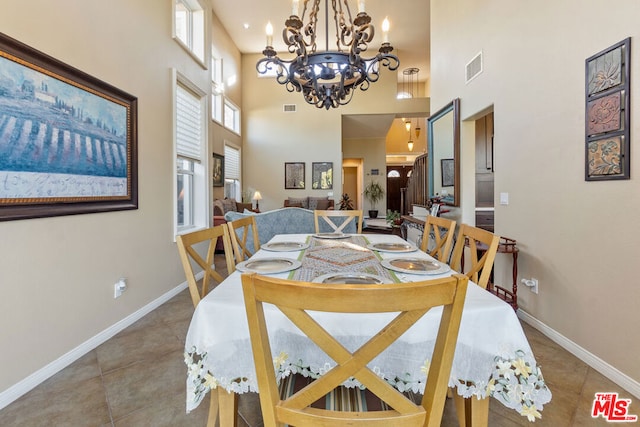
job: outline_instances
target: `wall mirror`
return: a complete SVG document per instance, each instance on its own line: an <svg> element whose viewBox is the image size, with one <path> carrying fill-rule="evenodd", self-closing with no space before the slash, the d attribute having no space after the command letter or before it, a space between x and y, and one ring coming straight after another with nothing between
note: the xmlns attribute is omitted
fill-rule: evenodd
<svg viewBox="0 0 640 427"><path fill-rule="evenodd" d="M429 173L428 182L430 199L439 195L445 204L453 206L459 206L460 196L460 170L459 163L460 139L459 98L456 98L428 118L428 145Z"/></svg>

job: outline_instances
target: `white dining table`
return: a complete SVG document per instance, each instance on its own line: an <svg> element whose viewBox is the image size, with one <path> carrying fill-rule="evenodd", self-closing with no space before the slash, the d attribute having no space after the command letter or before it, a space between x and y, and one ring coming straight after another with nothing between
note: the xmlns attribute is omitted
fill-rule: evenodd
<svg viewBox="0 0 640 427"><path fill-rule="evenodd" d="M540 412L551 396L517 316L511 306L485 290L469 282L449 384L457 400L471 411L470 405L478 405L480 424L488 417L488 396L531 420L542 417ZM241 271L235 271L200 301L194 313L185 342L185 362L187 366L187 389L186 404L188 412L196 408L211 389L238 394L258 391L241 286ZM350 271L352 266L370 272L382 271L392 281L409 282L449 276L452 271L444 271L439 274L415 274L385 269L383 261L402 257L434 260L420 250L401 252L372 250L368 248L381 243L407 244L400 236L384 234L362 234L343 239L320 239L307 234L283 234L276 236L252 257L251 261L268 258L284 258L303 262L302 269L277 273L274 277L307 280L309 274L319 274L328 266L305 263L305 250L279 251L266 250L272 243L293 242L303 244L336 246L328 256L341 256L340 247L351 250L334 267L336 271ZM397 342L368 366L401 391L423 392L428 365L442 309L432 309ZM309 342L276 308L265 308L269 331L273 334L272 347L278 378L295 373L313 377L318 377L335 365L333 361ZM359 347L367 335L388 320L385 314L372 316L366 323L349 321L349 314L320 314L322 324L333 334L339 336L347 348ZM363 265L358 256L369 259ZM351 387L359 384L344 384Z"/></svg>

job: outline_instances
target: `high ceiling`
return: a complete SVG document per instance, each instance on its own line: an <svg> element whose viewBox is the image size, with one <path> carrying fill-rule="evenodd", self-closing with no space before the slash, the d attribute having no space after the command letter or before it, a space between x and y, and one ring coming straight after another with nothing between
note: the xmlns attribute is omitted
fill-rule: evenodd
<svg viewBox="0 0 640 427"><path fill-rule="evenodd" d="M423 81L428 79L430 50L429 36L430 8L429 0L367 0L365 9L371 18L376 31L374 39L368 51L363 56L370 57L375 55L382 41L381 23L386 16L391 24L389 40L394 48L393 53L399 57L398 82L403 83L402 70L412 67L419 68L418 80ZM291 0L212 0L213 9L241 53L260 53L266 46L265 25L270 21L274 28L274 47L280 56L286 58L288 54L281 35L285 20L291 13ZM318 48L324 50L324 27L325 23L324 4L322 2L318 22L318 32L323 31L318 37ZM352 14L357 13L357 0L348 0ZM330 30L329 42L330 48L335 39ZM304 2L300 1L300 11Z"/></svg>

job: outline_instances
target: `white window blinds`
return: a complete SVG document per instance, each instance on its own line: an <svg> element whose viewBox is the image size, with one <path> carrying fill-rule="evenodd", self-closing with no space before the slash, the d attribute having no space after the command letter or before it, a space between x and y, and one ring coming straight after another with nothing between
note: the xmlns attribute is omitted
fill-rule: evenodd
<svg viewBox="0 0 640 427"><path fill-rule="evenodd" d="M225 145L224 152L225 157L224 161L225 165L225 179L240 180L240 151L237 149L228 145Z"/></svg>
<svg viewBox="0 0 640 427"><path fill-rule="evenodd" d="M199 161L201 160L202 132L202 116L200 99L179 84L177 87L177 96L176 129L177 151L177 155Z"/></svg>

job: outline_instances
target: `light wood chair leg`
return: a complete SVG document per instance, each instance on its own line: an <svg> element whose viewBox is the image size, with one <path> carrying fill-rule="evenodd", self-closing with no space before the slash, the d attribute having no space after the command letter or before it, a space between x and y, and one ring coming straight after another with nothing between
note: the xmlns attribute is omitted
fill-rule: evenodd
<svg viewBox="0 0 640 427"><path fill-rule="evenodd" d="M488 427L489 403L489 398L477 399L477 397L473 396L469 398L464 398L453 391L453 395L459 424L460 427Z"/></svg>
<svg viewBox="0 0 640 427"><path fill-rule="evenodd" d="M220 419L220 427L236 427L237 423L238 399L236 393L230 393L223 389L218 389L218 408Z"/></svg>
<svg viewBox="0 0 640 427"><path fill-rule="evenodd" d="M219 395L218 389L210 389L210 404L207 423L207 427L215 427L218 416L219 410L219 398L218 393Z"/></svg>

